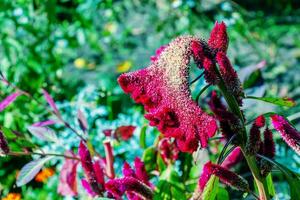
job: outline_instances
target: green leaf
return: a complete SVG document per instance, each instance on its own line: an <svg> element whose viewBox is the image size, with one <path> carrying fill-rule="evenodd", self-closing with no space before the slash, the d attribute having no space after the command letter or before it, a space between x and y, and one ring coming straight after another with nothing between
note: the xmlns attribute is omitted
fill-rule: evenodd
<svg viewBox="0 0 300 200"><path fill-rule="evenodd" d="M157 164L159 172L160 172L164 171L167 167L162 158L160 154L158 152L157 157Z"/></svg>
<svg viewBox="0 0 300 200"><path fill-rule="evenodd" d="M147 173L148 172L152 171L156 169L156 151L155 147L151 146L146 149L145 150L142 157L142 161L144 162Z"/></svg>
<svg viewBox="0 0 300 200"><path fill-rule="evenodd" d="M46 156L48 157L41 158L30 162L25 165L21 170L17 178L17 182L16 183L18 187L19 187L26 184L32 180L41 169L47 161L48 162L51 158L52 160L53 156Z"/></svg>
<svg viewBox="0 0 300 200"><path fill-rule="evenodd" d="M229 200L229 195L226 189L222 187L219 187L218 190L216 198L216 200Z"/></svg>
<svg viewBox="0 0 300 200"><path fill-rule="evenodd" d="M213 174L209 180L206 185L202 194L202 199L205 200L214 200L216 198L219 186L219 179L215 176Z"/></svg>
<svg viewBox="0 0 300 200"><path fill-rule="evenodd" d="M3 132L6 139L8 140L15 139L17 137L12 131L7 128L3 127L1 127L1 131Z"/></svg>
<svg viewBox="0 0 300 200"><path fill-rule="evenodd" d="M140 147L144 149L146 148L146 134L147 126L145 125L141 128L140 137Z"/></svg>
<svg viewBox="0 0 300 200"><path fill-rule="evenodd" d="M271 173L269 173L269 174L266 178L266 180L268 188L269 193L273 198L276 194L273 182Z"/></svg>
<svg viewBox="0 0 300 200"><path fill-rule="evenodd" d="M295 200L299 199L300 195L299 184L300 186L300 180L299 175L294 172L283 165L277 162L262 155L258 155L258 157L262 158L268 161L273 164L282 172L286 179L289 185L290 190L290 194L291 200Z"/></svg>
<svg viewBox="0 0 300 200"><path fill-rule="evenodd" d="M288 98L284 98L268 97L260 97L250 96L246 96L246 98L250 99L254 99L270 103L277 105L282 106L292 107L296 105L295 101L291 100L293 99Z"/></svg>

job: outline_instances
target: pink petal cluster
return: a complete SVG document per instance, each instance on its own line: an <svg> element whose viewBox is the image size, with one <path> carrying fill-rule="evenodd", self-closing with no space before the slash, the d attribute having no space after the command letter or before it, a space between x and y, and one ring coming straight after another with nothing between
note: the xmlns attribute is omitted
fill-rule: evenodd
<svg viewBox="0 0 300 200"><path fill-rule="evenodd" d="M101 195L104 191L104 177L103 170L99 162L95 162L93 163L90 153L84 141L81 141L79 147L78 152L81 162L82 167L84 171L86 177L86 181L85 179L82 180L82 184L83 186L90 195L94 197L94 196Z"/></svg>
<svg viewBox="0 0 300 200"><path fill-rule="evenodd" d="M191 44L194 40L200 42L197 38L186 36L177 38L157 53L156 57L149 67L134 72L123 74L117 79L124 92L130 93L132 98L138 103L142 103L148 113L144 116L150 121L150 125L155 126L167 137L174 137L180 150L186 152L192 152L197 149L200 141L201 147L206 147L209 138L215 134L217 127L214 118L205 113L192 99L189 87L189 63L192 52L191 48Z"/></svg>
<svg viewBox="0 0 300 200"><path fill-rule="evenodd" d="M152 186L147 175L144 164L140 159L141 158L136 158L134 162L134 164L135 170L133 170L127 162L124 163L123 168L123 173L124 177L110 180L106 183L105 187L115 198L119 198L126 193L127 198L130 200L135 200L152 199L153 195L153 193L151 189Z"/></svg>
<svg viewBox="0 0 300 200"><path fill-rule="evenodd" d="M237 174L231 171L226 168L216 164L214 164L209 161L209 162L204 165L203 171L199 180L199 187L200 191L203 191L206 185L206 184L212 175L214 175L218 177L223 183L230 186L235 189L243 191L249 191L249 185L246 180Z"/></svg>
<svg viewBox="0 0 300 200"><path fill-rule="evenodd" d="M58 193L64 196L76 196L78 195L77 184L77 167L79 163L79 161L71 159L66 158L65 162L61 170L59 178ZM71 156L75 157L76 156L72 151L68 151L64 154L67 156Z"/></svg>
<svg viewBox="0 0 300 200"><path fill-rule="evenodd" d="M168 138L164 138L160 140L158 147L160 154L162 158L166 165L167 164L172 163L178 159L179 151L179 150L175 143Z"/></svg>
<svg viewBox="0 0 300 200"><path fill-rule="evenodd" d="M284 141L299 155L300 155L300 132L298 131L292 126L289 123L284 117L277 115L276 115L271 116L271 117L274 128L280 133Z"/></svg>

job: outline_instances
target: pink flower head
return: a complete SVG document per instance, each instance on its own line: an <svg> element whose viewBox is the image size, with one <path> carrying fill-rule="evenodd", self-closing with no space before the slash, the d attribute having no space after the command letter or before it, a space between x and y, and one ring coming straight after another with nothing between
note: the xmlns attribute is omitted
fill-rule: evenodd
<svg viewBox="0 0 300 200"><path fill-rule="evenodd" d="M274 128L280 133L283 139L296 153L300 155L300 132L290 125L288 121L283 117L278 115L273 115L271 117Z"/></svg>
<svg viewBox="0 0 300 200"><path fill-rule="evenodd" d="M117 179L113 179L107 182L105 186L108 191L113 194L114 197L119 198L125 193L126 193L128 199L133 200L140 200L142 199L151 197L153 195L152 192L151 188L152 186L147 175L144 164L140 159L141 158L136 158L134 162L134 164L135 170L131 168L131 166L126 162L124 163L122 172L123 172L124 177L122 178Z"/></svg>
<svg viewBox="0 0 300 200"><path fill-rule="evenodd" d="M164 50L167 46L168 45L164 45L160 47L156 50L155 55L156 56L151 56L150 60L153 62L157 61L158 60L160 55Z"/></svg>
<svg viewBox="0 0 300 200"><path fill-rule="evenodd" d="M171 163L178 159L179 150L175 143L173 142L168 138L162 138L164 139L160 140L158 147L160 154L163 160L166 164Z"/></svg>
<svg viewBox="0 0 300 200"><path fill-rule="evenodd" d="M145 110L149 112L144 116L150 121L150 125L155 126L167 137L174 137L180 150L186 152L194 152L198 147L199 141L202 147L206 147L209 138L215 134L217 127L214 118L205 113L192 99L189 87L189 62L191 54L191 42L198 39L190 36L184 36L176 39L169 44L160 54L157 60L151 63L149 67L134 72L122 74L118 79L119 84L126 93L130 93L132 98L138 103L143 103Z"/></svg>
<svg viewBox="0 0 300 200"><path fill-rule="evenodd" d="M8 154L10 150L6 139L2 131L0 131L0 153L3 152L4 154Z"/></svg>
<svg viewBox="0 0 300 200"><path fill-rule="evenodd" d="M79 161L70 159L66 159L64 164L62 168L60 173L58 189L58 193L64 196L76 196L78 195L77 186L77 167L79 163ZM70 156L77 156L71 151L67 151L65 154L65 155Z"/></svg>
<svg viewBox="0 0 300 200"><path fill-rule="evenodd" d="M118 127L115 131L115 136L116 138L120 138L125 141L126 141L132 137L135 129L137 128L135 126L131 126L131 125L129 126L122 126Z"/></svg>
<svg viewBox="0 0 300 200"><path fill-rule="evenodd" d="M228 46L229 40L227 35L226 26L224 22L219 23L217 22L216 22L214 27L212 31L211 32L210 37L208 41L208 43L211 48L217 50L215 51L220 51L226 53Z"/></svg>
<svg viewBox="0 0 300 200"><path fill-rule="evenodd" d="M236 147L224 160L221 165L223 167L229 169L236 165L238 163L243 159L243 155L241 150L240 147Z"/></svg>
<svg viewBox="0 0 300 200"><path fill-rule="evenodd" d="M79 147L78 153L80 158L82 167L86 176L87 180L86 180L95 194L100 195L104 190L102 178L99 176L103 176L103 174L96 174L96 172L99 173L101 173L99 168L101 167L96 165L99 165L94 163L93 164L92 159L90 153L86 145L83 141L81 141ZM87 190L90 194L91 194L87 188L86 185L85 181L82 181L83 185ZM96 167L96 171L95 169Z"/></svg>
<svg viewBox="0 0 300 200"><path fill-rule="evenodd" d="M204 189L206 184L211 176L212 175L214 175L220 178L221 181L225 184L230 186L235 189L243 191L249 191L249 186L246 180L237 174L219 165L209 162L205 164L203 172L199 180L199 185L201 192Z"/></svg>
<svg viewBox="0 0 300 200"><path fill-rule="evenodd" d="M219 66L221 75L226 85L228 90L233 94L240 105L242 104L242 98L244 94L243 93L242 86L236 72L232 66L228 58L225 53L221 52L218 52L216 56L216 59Z"/></svg>

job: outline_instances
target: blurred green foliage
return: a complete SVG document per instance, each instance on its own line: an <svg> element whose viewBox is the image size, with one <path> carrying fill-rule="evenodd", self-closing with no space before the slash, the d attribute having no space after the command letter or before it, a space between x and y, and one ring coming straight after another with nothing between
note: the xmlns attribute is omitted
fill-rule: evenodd
<svg viewBox="0 0 300 200"><path fill-rule="evenodd" d="M229 56L236 68L240 68L243 76L248 77L245 83L247 95L266 96L291 97L299 103L293 108L277 108L271 105L255 101L256 110L248 109L253 106L254 100L245 101L246 115L253 118L261 113L276 111L292 118L295 125L299 128L300 110L299 102L300 92L300 62L300 19L299 2L295 0L279 1L229 1L192 0L182 1L154 0L150 1L130 0L117 1L107 0L15 0L2 0L0 7L0 69L10 82L31 93L42 104L46 104L41 95L41 88L46 88L58 103L60 109L64 111L64 117L73 125L79 127L74 118L76 109L83 109L88 117L91 135L95 144L103 139L102 130L126 124L131 124L141 127L146 123L142 117L143 112L139 106L134 106L129 97L123 94L117 84L116 79L121 71L117 68L126 61L130 70L145 66L149 63L149 59L156 49L178 35L191 34L207 38L215 20L223 20L227 24L230 41ZM59 198L56 193L57 175L51 178L47 184L23 186L22 190L14 188L15 174L29 159L1 158L0 165L0 189L4 195L15 190L22 192L23 199L47 199ZM0 124L28 135L26 127L34 122L47 119L50 115L36 103L23 96L19 98L14 104L0 113ZM120 163L127 159L132 160L137 155L141 156L142 152L139 150L138 135L134 140L116 145L117 164L120 173ZM284 164L298 169L300 161L290 150L280 147L278 156ZM71 148L77 146L77 141L73 140L69 131L56 127ZM1 100L14 90L0 83L0 94ZM150 128L147 132L147 145L151 144L157 134ZM276 185L278 191L282 190L282 196L286 194L284 181ZM263 61L267 62L262 69L257 69L254 65ZM201 82L191 89L200 89L205 84ZM137 151L130 154L128 150L133 147ZM157 179L160 184L170 184ZM12 169L11 163L17 163ZM198 72L193 71L192 77ZM205 91L204 97L209 94ZM278 181L284 178L277 177ZM200 100L206 102L207 98Z"/></svg>

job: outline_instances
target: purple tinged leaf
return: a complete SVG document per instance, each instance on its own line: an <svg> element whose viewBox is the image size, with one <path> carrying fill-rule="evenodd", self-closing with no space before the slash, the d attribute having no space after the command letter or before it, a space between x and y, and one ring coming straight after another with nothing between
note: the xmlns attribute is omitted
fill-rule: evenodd
<svg viewBox="0 0 300 200"><path fill-rule="evenodd" d="M25 165L21 170L18 175L16 184L19 188L20 187L26 184L32 180L41 169L47 161L48 162L51 158L52 160L53 156L46 156L48 157L41 158L30 162Z"/></svg>
<svg viewBox="0 0 300 200"><path fill-rule="evenodd" d="M33 126L29 126L27 129L29 130L31 134L32 134L39 139L52 142L58 142L58 139L56 133L51 129L47 127L41 127Z"/></svg>
<svg viewBox="0 0 300 200"><path fill-rule="evenodd" d="M37 122L31 125L31 126L36 127L42 127L52 125L56 123L56 121L52 120L47 120L45 121Z"/></svg>
<svg viewBox="0 0 300 200"><path fill-rule="evenodd" d="M3 110L8 106L14 101L15 101L18 96L22 95L22 92L18 91L14 93L13 93L5 98L4 100L0 102L0 112Z"/></svg>
<svg viewBox="0 0 300 200"><path fill-rule="evenodd" d="M93 190L88 181L84 179L83 180L82 178L81 183L83 187L89 195L93 197L97 196L97 195Z"/></svg>
<svg viewBox="0 0 300 200"><path fill-rule="evenodd" d="M53 110L56 115L60 115L60 114L55 103L53 99L48 92L44 89L42 89L43 94L46 100Z"/></svg>
<svg viewBox="0 0 300 200"><path fill-rule="evenodd" d="M4 154L8 154L10 150L6 139L3 133L2 132L1 130L0 133L0 156L2 151Z"/></svg>
<svg viewBox="0 0 300 200"><path fill-rule="evenodd" d="M78 110L77 117L80 127L84 133L85 131L86 133L87 128L88 130L88 125L87 120L84 115L82 111L80 110Z"/></svg>

